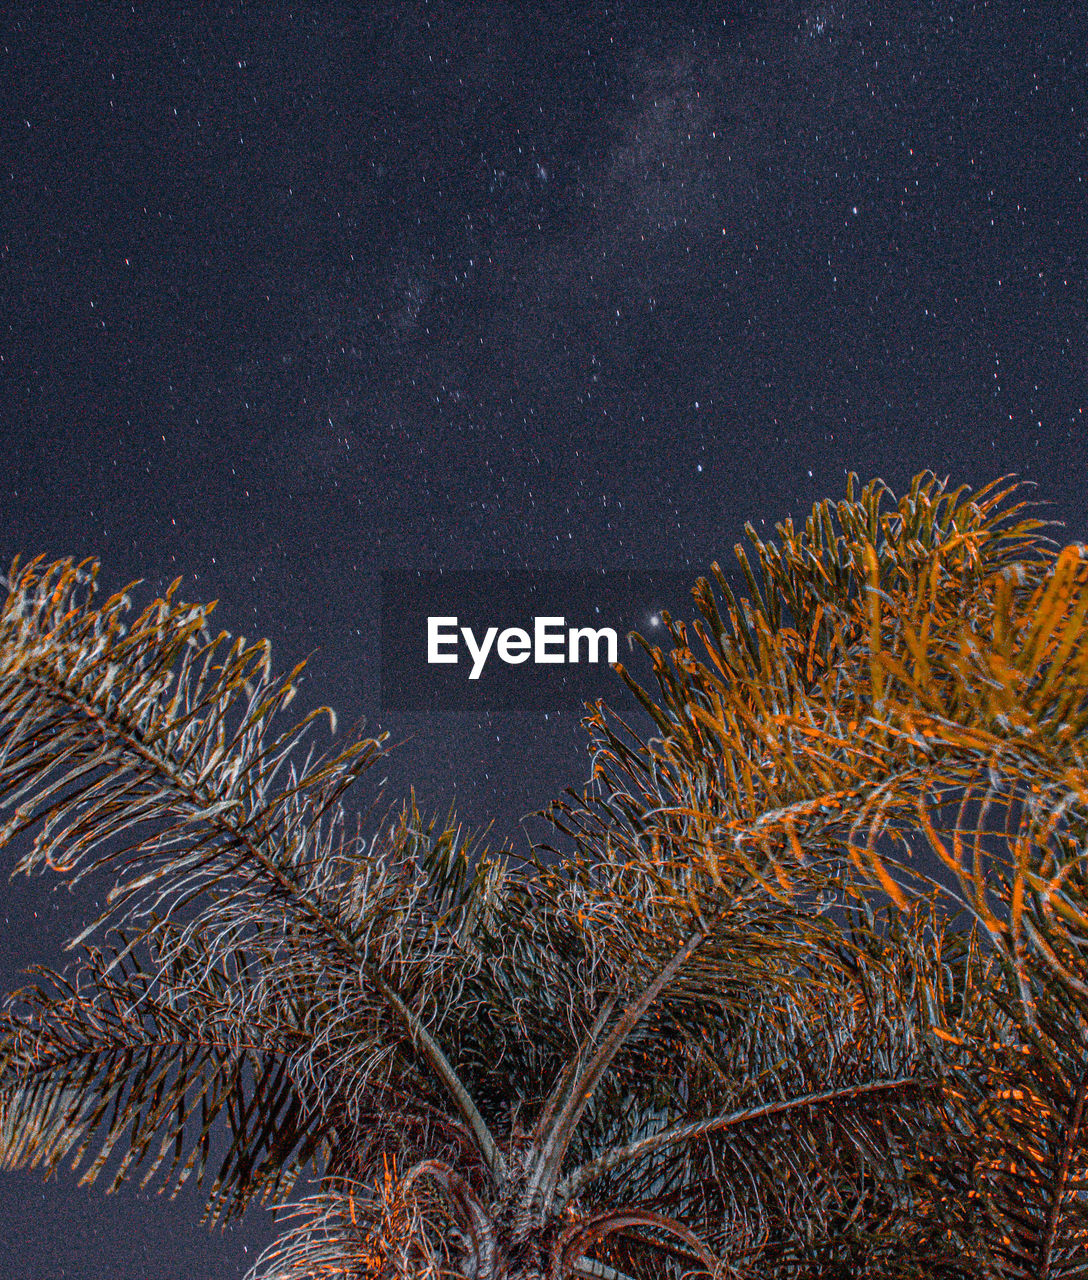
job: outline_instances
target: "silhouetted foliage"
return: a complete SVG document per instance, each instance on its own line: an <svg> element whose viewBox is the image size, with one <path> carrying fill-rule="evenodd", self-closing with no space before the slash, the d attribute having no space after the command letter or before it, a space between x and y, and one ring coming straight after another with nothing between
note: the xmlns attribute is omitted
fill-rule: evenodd
<svg viewBox="0 0 1088 1280"><path fill-rule="evenodd" d="M383 751L378 739L351 740L327 755L306 748L321 713L282 728L299 670L274 680L266 647L211 634L208 608L177 602L177 585L133 619L125 592L95 603L97 564L16 564L0 620L0 800L11 815L3 834L34 833L19 870L112 882L106 909L73 943L74 963L12 998L2 1028L0 1147L7 1165L74 1163L85 1177L206 1186L213 1221L308 1188L285 1235L254 1267L255 1278L460 1276L466 1280L599 1277L1068 1277L1088 1274L1084 1133L1088 1080L1085 726L1088 722L1088 552L1052 549L1009 485L971 495L923 474L897 502L879 481L817 506L804 526L737 550L749 592L738 599L721 570L696 585L697 623L669 622L670 651L646 645L658 686L651 694L624 671L649 732L599 705L588 718L594 778L551 808L558 846L523 862L420 814L413 798L396 817L348 818L344 796Z"/></svg>

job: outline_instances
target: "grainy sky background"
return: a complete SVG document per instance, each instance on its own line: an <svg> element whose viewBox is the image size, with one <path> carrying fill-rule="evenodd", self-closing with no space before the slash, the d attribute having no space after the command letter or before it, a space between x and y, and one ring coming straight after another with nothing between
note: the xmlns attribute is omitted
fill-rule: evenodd
<svg viewBox="0 0 1088 1280"><path fill-rule="evenodd" d="M1076 3L931 2L594 4L418 3L352 5L5 7L0 42L2 119L0 555L98 556L109 587L143 577L149 594L182 574L188 599L219 599L223 626L272 639L280 667L313 653L307 695L406 742L388 764L390 798L415 784L422 801L520 839L519 820L586 772L577 715L522 712L381 716L378 704L378 574L383 568L658 569L698 574L728 555L748 519L761 528L842 490L847 469L901 488L924 467L977 486L1010 470L1035 481L1071 540L1088 538L1088 187L1086 22ZM11 1280L240 1278L271 1230L258 1215L223 1238L197 1228L197 1203L75 1189L73 1177L2 1176L0 1247ZM54 957L81 904L19 881L6 889L3 975Z"/></svg>

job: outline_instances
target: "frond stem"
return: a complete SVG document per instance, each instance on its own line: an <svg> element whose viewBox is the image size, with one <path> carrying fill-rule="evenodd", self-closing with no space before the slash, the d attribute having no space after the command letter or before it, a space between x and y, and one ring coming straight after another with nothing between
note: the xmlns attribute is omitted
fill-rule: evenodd
<svg viewBox="0 0 1088 1280"><path fill-rule="evenodd" d="M527 1189L527 1203L539 1207L551 1196L558 1180L559 1172L577 1125L605 1072L622 1048L632 1030L656 998L668 985L709 934L700 929L686 940L654 979L625 1009L591 1060L572 1082L567 1100L554 1123L541 1151L534 1174Z"/></svg>
<svg viewBox="0 0 1088 1280"><path fill-rule="evenodd" d="M227 833L227 848L240 848L310 915L314 922L356 962L404 1026L474 1134L488 1168L498 1186L505 1180L505 1162L483 1117L451 1063L417 1015L411 1011L396 991L377 972L347 933L314 902L305 891L275 860L262 851L242 826L235 824L220 810L207 819ZM118 740L154 771L167 778L179 794L199 811L208 807L196 788L176 770L170 758L151 751L130 726L105 718L96 707L71 692L27 673L23 677L52 697L56 697L95 724L105 737Z"/></svg>
<svg viewBox="0 0 1088 1280"><path fill-rule="evenodd" d="M616 1148L574 1170L558 1187L557 1196L560 1206L566 1203L586 1185L621 1164L643 1158L667 1147L678 1145L737 1124L800 1108L841 1100L848 1101L863 1096L929 1083L912 1076L906 1076L821 1091L720 1115L703 1120L671 1126L627 1146Z"/></svg>
<svg viewBox="0 0 1088 1280"><path fill-rule="evenodd" d="M1073 1114L1066 1128L1058 1172L1057 1185L1052 1196L1047 1216L1046 1231L1039 1256L1040 1280L1050 1280L1058 1225L1069 1176L1070 1163L1075 1149L1079 1144L1085 1104L1088 1097L1088 1064L1082 1071L1075 1095Z"/></svg>

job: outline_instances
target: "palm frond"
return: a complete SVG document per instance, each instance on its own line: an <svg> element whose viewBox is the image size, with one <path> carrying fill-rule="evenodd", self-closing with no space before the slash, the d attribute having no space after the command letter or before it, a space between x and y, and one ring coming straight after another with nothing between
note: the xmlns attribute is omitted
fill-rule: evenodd
<svg viewBox="0 0 1088 1280"><path fill-rule="evenodd" d="M324 1276L645 1280L702 1274L753 1280L1086 1275L1084 1128L1088 1086L1088 905L1085 901L1088 570L1082 548L1053 549L1010 482L971 494L925 473L897 500L879 480L847 495L737 552L743 598L718 567L695 587L696 622L667 621L670 652L646 644L655 691L625 673L641 722L597 706L588 719L594 776L550 809L558 840L522 863L416 808L349 819L346 795L382 751L381 739L356 739L323 754L310 741L320 713L284 720L301 672L272 678L267 646L211 633L210 607L179 603L176 586L133 618L126 592L96 603L96 564L15 565L0 619L0 806L10 811L1 837L32 836L18 869L113 883L104 911L73 941L74 964L17 994L0 1022L0 1160L52 1170L70 1159L88 1179L138 1177L174 1191L191 1178L208 1188L212 1218L301 1192L297 1222L254 1272L268 1280ZM970 926L944 909L949 894L974 917Z"/></svg>
<svg viewBox="0 0 1088 1280"><path fill-rule="evenodd" d="M111 1190L133 1175L145 1186L155 1178L174 1193L191 1177L202 1186L216 1166L210 1189L210 1216L239 1212L254 1198L280 1197L334 1135L336 1112L326 1111L316 1124L291 1064L308 1035L283 1007L277 1021L241 1013L237 1005L262 957L235 953L226 965L192 939L183 953L173 948L167 965L145 971L125 952L87 949L76 972L64 975L40 970L40 982L11 1001L3 1022L0 1095L11 1137L2 1150L7 1165L42 1164L49 1172L70 1155L73 1169L84 1165L83 1182L92 1182L112 1165ZM179 990L169 982L170 973L183 969L188 979Z"/></svg>

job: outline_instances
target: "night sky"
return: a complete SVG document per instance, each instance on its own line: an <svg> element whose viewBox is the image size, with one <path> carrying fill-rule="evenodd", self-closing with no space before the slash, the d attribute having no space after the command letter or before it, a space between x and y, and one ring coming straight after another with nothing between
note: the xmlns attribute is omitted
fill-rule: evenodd
<svg viewBox="0 0 1088 1280"><path fill-rule="evenodd" d="M900 487L925 467L977 486L1007 471L1035 481L1069 540L1088 540L1088 126L1086 23L1073 2L558 4L418 3L223 7L7 6L0 35L2 115L0 556L98 556L107 587L145 579L144 600L182 574L186 599L218 600L221 626L270 639L281 670L311 654L305 697L402 743L383 770L390 802L415 787L422 803L523 842L521 820L588 771L578 714L527 709L386 714L379 704L379 573L388 569L658 570L697 576L727 557L749 519L761 529L843 490L847 470ZM240 1278L272 1231L259 1213L225 1237L200 1230L196 1197L116 1196L21 1174L0 1179L0 1248L11 1280ZM55 961L84 904L21 880L5 888L2 971L8 987L27 963Z"/></svg>

